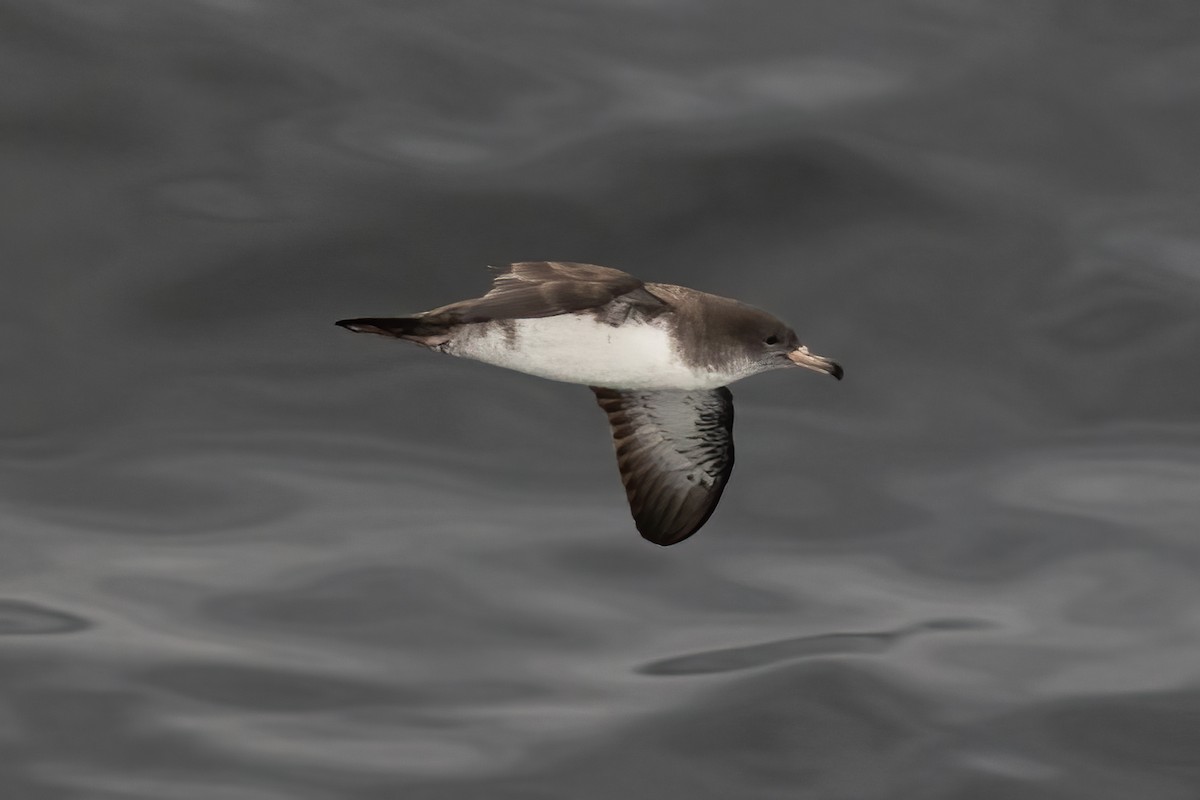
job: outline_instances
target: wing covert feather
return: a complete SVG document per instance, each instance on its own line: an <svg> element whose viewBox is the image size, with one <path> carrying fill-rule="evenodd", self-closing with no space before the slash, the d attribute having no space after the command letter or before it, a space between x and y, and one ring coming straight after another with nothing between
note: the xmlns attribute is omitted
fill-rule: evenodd
<svg viewBox="0 0 1200 800"><path fill-rule="evenodd" d="M637 528L644 538L661 545L675 544L691 535L703 525L715 509L734 465L734 450L732 436L733 413L732 396L727 387L689 391L641 391L592 387L598 403L609 417L620 472Z"/></svg>
<svg viewBox="0 0 1200 800"><path fill-rule="evenodd" d="M665 303L645 289L642 281L622 271L606 267L570 262L518 262L504 267L497 267L492 288L482 297L458 302L429 311L425 316L447 323L474 323L500 319L539 318L590 310L603 306L618 297L647 311L657 311L665 308Z"/></svg>

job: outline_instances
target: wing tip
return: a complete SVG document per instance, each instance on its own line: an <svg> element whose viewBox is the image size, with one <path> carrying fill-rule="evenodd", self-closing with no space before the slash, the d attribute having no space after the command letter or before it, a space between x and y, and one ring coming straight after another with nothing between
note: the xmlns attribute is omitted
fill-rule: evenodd
<svg viewBox="0 0 1200 800"><path fill-rule="evenodd" d="M690 519L676 517L672 518L644 519L634 518L635 525L639 533L645 540L662 547L672 546L688 539L700 530L708 521L716 507L716 502L698 518L692 514Z"/></svg>
<svg viewBox="0 0 1200 800"><path fill-rule="evenodd" d="M659 532L650 532L642 531L639 527L639 532L643 539L653 544L663 547L667 547L678 544L688 539L699 530L699 525L697 528L682 535L673 534L666 536L659 535Z"/></svg>

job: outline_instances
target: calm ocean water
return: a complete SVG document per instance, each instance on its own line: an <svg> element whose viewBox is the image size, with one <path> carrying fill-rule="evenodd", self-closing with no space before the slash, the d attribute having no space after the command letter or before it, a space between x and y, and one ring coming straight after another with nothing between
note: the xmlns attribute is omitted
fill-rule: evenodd
<svg viewBox="0 0 1200 800"><path fill-rule="evenodd" d="M1197 798L1200 778L1200 10L1191 2L569 2L0 0L0 201L4 208L0 426L0 796L6 800L331 800L345 798L820 798ZM813 348L846 366L843 383L789 371L736 384L739 465L714 519L685 545L661 550L637 538L619 485L606 423L589 392L343 332L339 317L410 312L482 292L488 263L547 258L588 261L747 300L790 320Z"/></svg>

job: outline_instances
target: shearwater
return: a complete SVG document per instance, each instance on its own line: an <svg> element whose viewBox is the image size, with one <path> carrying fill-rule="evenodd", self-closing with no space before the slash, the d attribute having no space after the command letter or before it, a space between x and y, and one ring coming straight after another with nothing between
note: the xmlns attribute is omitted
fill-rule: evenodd
<svg viewBox="0 0 1200 800"><path fill-rule="evenodd" d="M405 317L344 319L335 323L349 330L403 339L449 355L477 360L545 378L589 386L609 418L621 476L637 528L644 538L660 545L672 545L692 535L707 521L718 503L734 464L732 396L726 384L765 371L798 366L842 378L843 370L835 361L809 352L791 328L767 312L735 300L679 286L644 282L617 269L581 263L534 261L497 268L492 287L485 295Z"/></svg>

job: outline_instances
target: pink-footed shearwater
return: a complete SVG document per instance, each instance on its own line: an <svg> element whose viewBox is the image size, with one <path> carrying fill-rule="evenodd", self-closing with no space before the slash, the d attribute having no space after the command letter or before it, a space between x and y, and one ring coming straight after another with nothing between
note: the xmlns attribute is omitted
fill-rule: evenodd
<svg viewBox="0 0 1200 800"><path fill-rule="evenodd" d="M550 379L590 386L611 424L619 469L637 528L644 538L663 546L680 542L698 530L714 511L734 464L732 396L726 384L763 371L799 366L841 378L844 371L835 361L811 353L788 326L771 314L735 300L669 284L645 283L620 270L588 264L544 261L516 263L496 269L492 288L482 297L458 302L407 317L346 319L335 323L350 330L404 339L446 354L477 360Z"/></svg>

